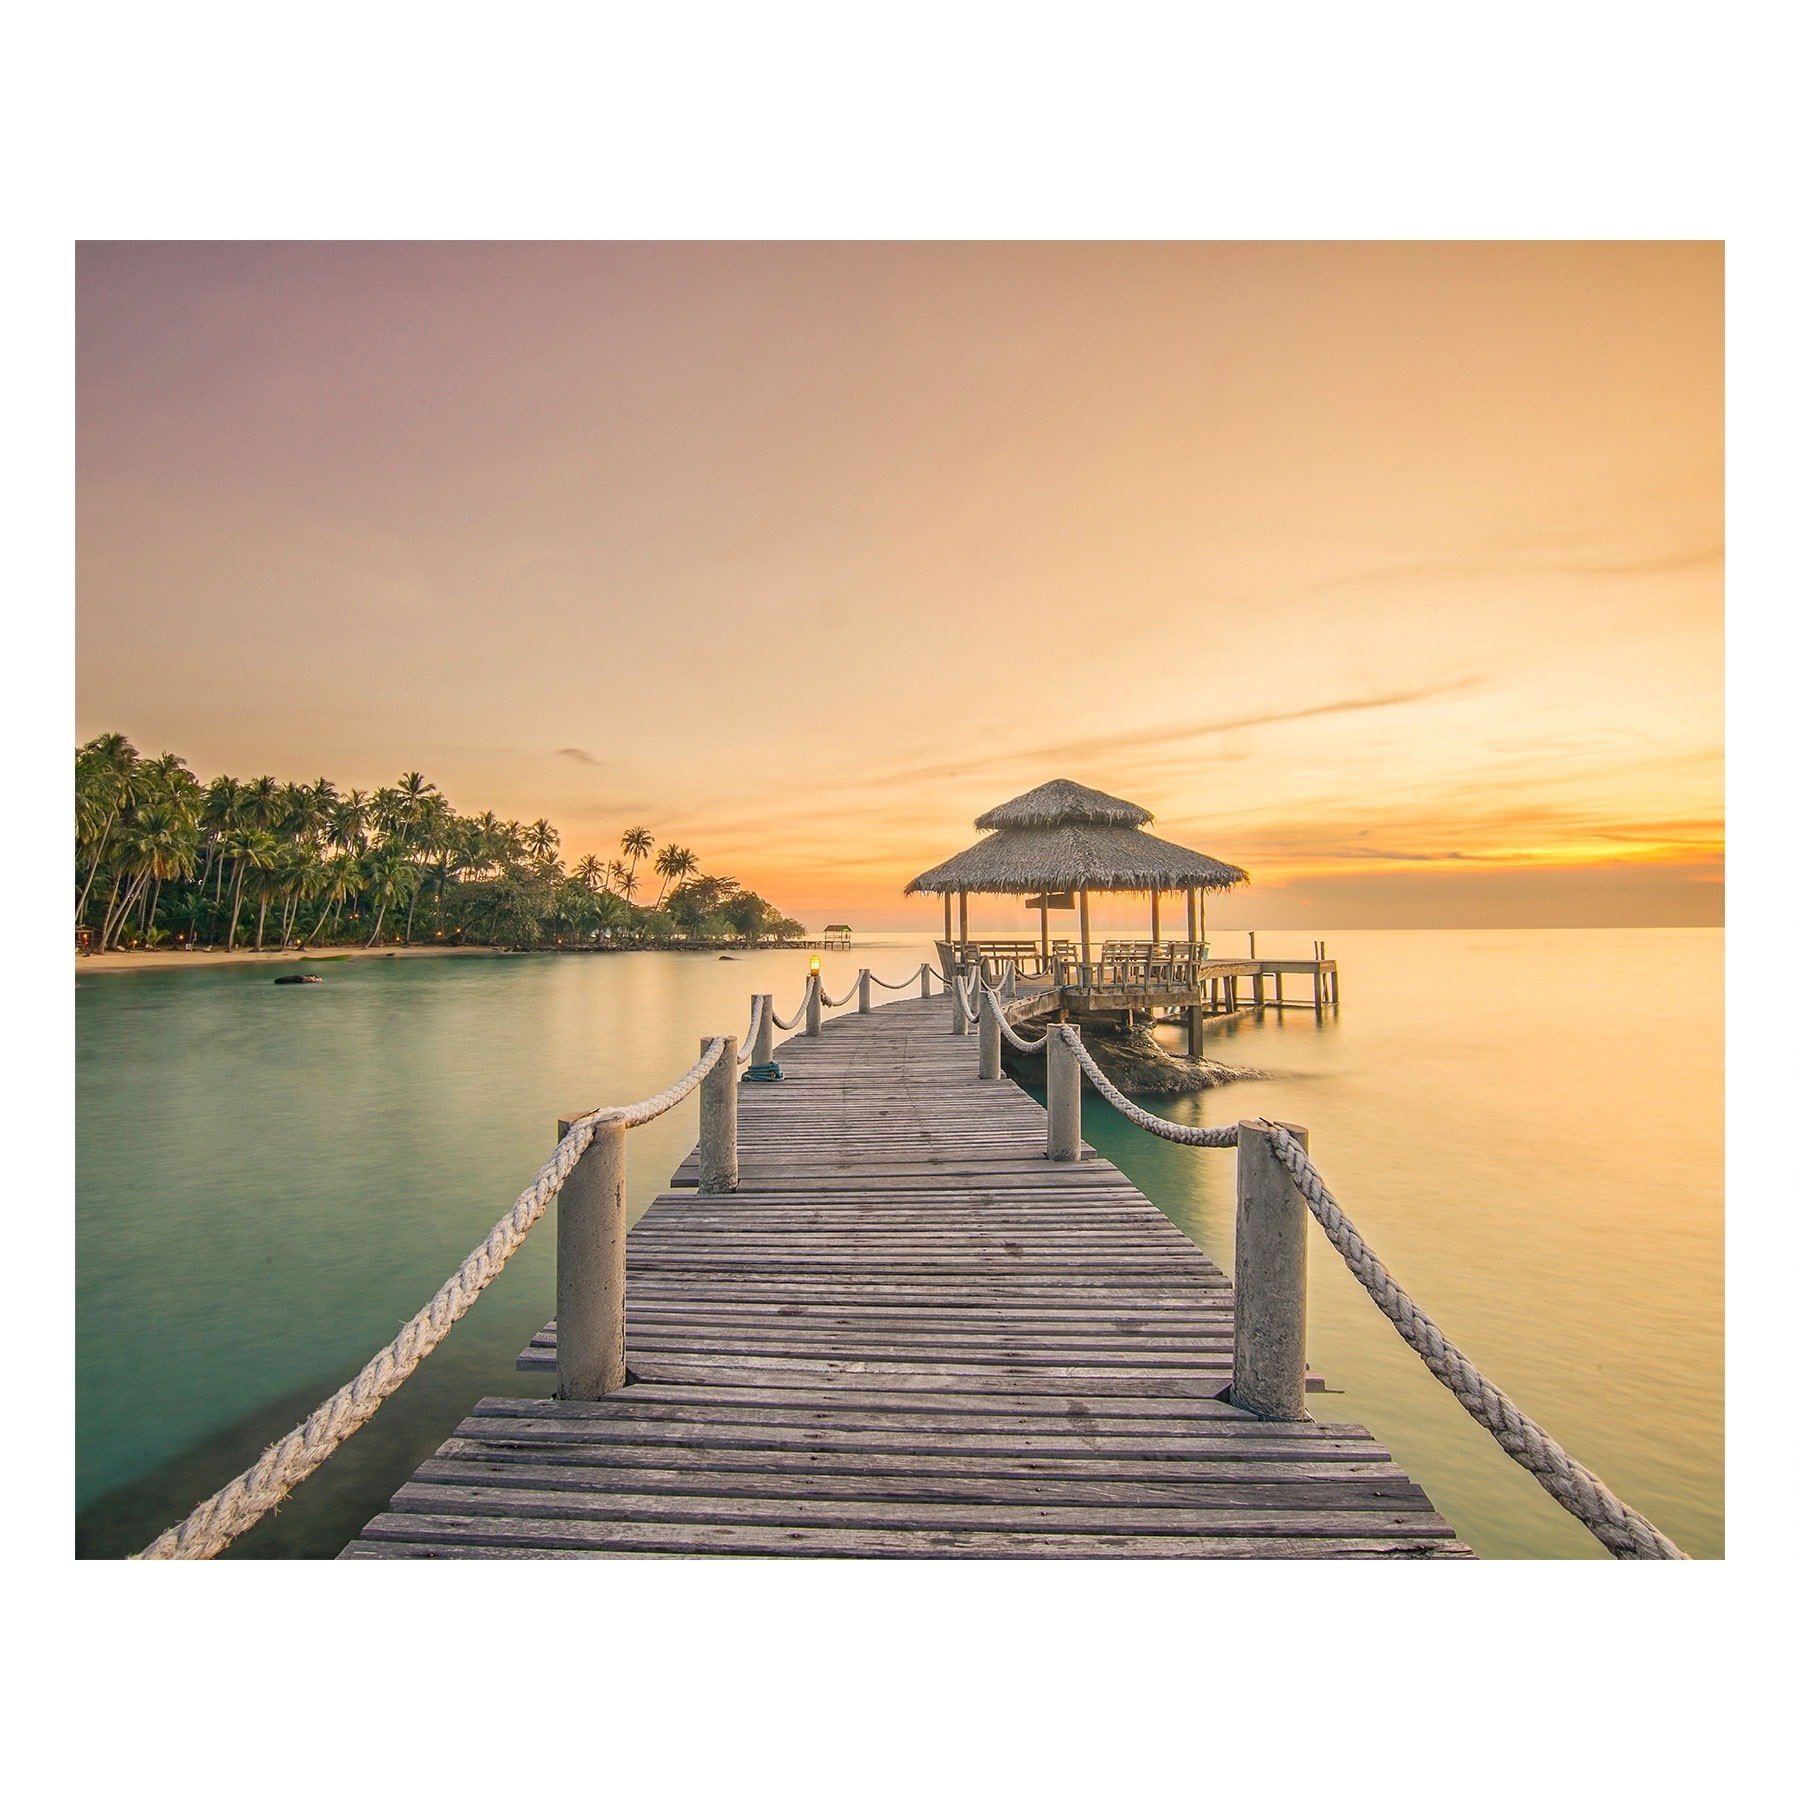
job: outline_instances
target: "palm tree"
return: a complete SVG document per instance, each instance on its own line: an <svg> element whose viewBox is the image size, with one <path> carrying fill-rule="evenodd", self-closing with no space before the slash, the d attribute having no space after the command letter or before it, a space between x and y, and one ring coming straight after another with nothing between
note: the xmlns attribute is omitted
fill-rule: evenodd
<svg viewBox="0 0 1800 1800"><path fill-rule="evenodd" d="M252 824L243 824L235 827L227 836L224 851L234 859L235 871L232 886L232 910L226 946L228 952L234 949L246 871L254 869L259 872L268 868L277 854L278 846L273 834Z"/></svg>
<svg viewBox="0 0 1800 1800"><path fill-rule="evenodd" d="M678 882L693 872L698 865L693 853L670 842L657 855L653 866L656 873L662 877L662 883L655 906L661 909L671 881Z"/></svg>
<svg viewBox="0 0 1800 1800"><path fill-rule="evenodd" d="M551 861L560 841L559 834L547 819L539 818L523 832L524 845L528 853L539 862L547 864Z"/></svg>
<svg viewBox="0 0 1800 1800"><path fill-rule="evenodd" d="M319 915L305 941L309 946L335 910L340 914L345 899L358 888L360 881L360 863L356 856L346 851L338 851L321 865L318 895L323 902Z"/></svg>
<svg viewBox="0 0 1800 1800"><path fill-rule="evenodd" d="M597 857L589 852L579 859L571 871L571 878L593 893L601 891L606 885L605 870Z"/></svg>
<svg viewBox="0 0 1800 1800"><path fill-rule="evenodd" d="M637 863L641 857L648 855L655 844L651 834L646 828L639 827L626 830L620 838L621 853L629 859L629 868L634 878ZM620 888L621 893L635 892L635 878L628 888Z"/></svg>
<svg viewBox="0 0 1800 1800"><path fill-rule="evenodd" d="M368 865L369 889L379 904L367 946L372 947L379 943L383 921L390 907L397 902L409 899L416 888L420 873L418 867L397 850L384 847L380 851L371 853Z"/></svg>

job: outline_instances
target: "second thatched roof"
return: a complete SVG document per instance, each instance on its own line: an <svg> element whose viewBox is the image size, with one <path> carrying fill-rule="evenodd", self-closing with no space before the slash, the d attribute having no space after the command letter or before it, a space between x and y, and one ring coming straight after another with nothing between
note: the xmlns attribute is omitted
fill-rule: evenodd
<svg viewBox="0 0 1800 1800"><path fill-rule="evenodd" d="M982 815L976 824L992 833L958 855L913 879L905 892L1032 893L1083 889L1134 892L1229 888L1250 879L1244 870L1153 836L1141 828L1153 816L1142 808L1070 781L1054 781Z"/></svg>

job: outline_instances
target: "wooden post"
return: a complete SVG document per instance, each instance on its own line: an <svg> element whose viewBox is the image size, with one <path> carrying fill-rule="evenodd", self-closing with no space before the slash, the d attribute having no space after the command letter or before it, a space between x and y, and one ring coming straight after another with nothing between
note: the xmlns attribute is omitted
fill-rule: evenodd
<svg viewBox="0 0 1800 1800"><path fill-rule="evenodd" d="M1202 1006L1190 1006L1185 1009L1188 1051L1189 1057L1200 1058L1204 1055L1203 1023L1204 1011Z"/></svg>
<svg viewBox="0 0 1800 1800"><path fill-rule="evenodd" d="M698 1191L702 1193L733 1193L738 1185L738 1102L737 1037L729 1036L723 1039L723 1050L712 1070L701 1081L700 1092L699 1162ZM702 1054L716 1040L702 1039Z"/></svg>
<svg viewBox="0 0 1800 1800"><path fill-rule="evenodd" d="M1273 1150L1270 1128L1259 1121L1241 1121L1238 1126L1234 1354L1231 1403L1270 1420L1305 1419L1306 1239L1307 1203ZM1298 1126L1285 1127L1305 1147L1308 1134Z"/></svg>
<svg viewBox="0 0 1800 1800"><path fill-rule="evenodd" d="M1081 958L1083 970L1083 983L1087 983L1089 966L1092 960L1089 903L1088 891L1084 886L1079 892L1079 915L1081 946Z"/></svg>
<svg viewBox="0 0 1800 1800"><path fill-rule="evenodd" d="M968 1022L964 1008L962 992L959 984L961 976L968 972L960 967L957 974L953 977L947 991L950 1006L952 1034L960 1036L968 1034Z"/></svg>
<svg viewBox="0 0 1800 1800"><path fill-rule="evenodd" d="M804 1035L811 1037L819 1036L822 1029L822 974L815 973L809 976L805 1002L805 1018Z"/></svg>
<svg viewBox="0 0 1800 1800"><path fill-rule="evenodd" d="M968 944L968 892L962 889L958 894L958 945L960 958L966 959Z"/></svg>
<svg viewBox="0 0 1800 1800"><path fill-rule="evenodd" d="M1249 953L1249 957L1252 961L1256 959L1256 934L1254 930L1248 931Z"/></svg>
<svg viewBox="0 0 1800 1800"><path fill-rule="evenodd" d="M920 996L927 999L931 998L930 975L929 968L922 964L920 971Z"/></svg>
<svg viewBox="0 0 1800 1800"><path fill-rule="evenodd" d="M1283 974L1278 970L1274 975L1275 995L1275 1004L1278 1010L1285 1006L1283 994Z"/></svg>
<svg viewBox="0 0 1800 1800"><path fill-rule="evenodd" d="M952 927L952 905L950 892L946 890L943 895L944 919L944 941L949 944L954 942Z"/></svg>
<svg viewBox="0 0 1800 1800"><path fill-rule="evenodd" d="M557 1198L557 1398L595 1400L625 1385L626 1171L626 1126L617 1119L600 1123L589 1146L570 1173ZM575 1119L559 1120L558 1140L567 1133Z"/></svg>
<svg viewBox="0 0 1800 1800"><path fill-rule="evenodd" d="M1047 890L1041 897L1040 914L1040 967L1043 972L1048 972L1050 955L1049 946L1049 929L1048 925L1049 895Z"/></svg>
<svg viewBox="0 0 1800 1800"><path fill-rule="evenodd" d="M869 969L865 968L860 971L857 984L859 1013L868 1013L872 1010L871 991L871 975Z"/></svg>
<svg viewBox="0 0 1800 1800"><path fill-rule="evenodd" d="M1001 1075L1001 1036L999 1020L1000 1000L998 994L988 993L982 998L979 1025L979 1078L983 1080L999 1079Z"/></svg>
<svg viewBox="0 0 1800 1800"><path fill-rule="evenodd" d="M1065 1040L1061 1028L1052 1028L1046 1047L1047 1159L1055 1161L1075 1161L1079 1159L1081 1132L1081 1070L1073 1049ZM1079 1027L1069 1026L1066 1030L1078 1032Z"/></svg>
<svg viewBox="0 0 1800 1800"><path fill-rule="evenodd" d="M1154 888L1151 893L1150 950L1153 957L1157 954L1160 941L1160 893Z"/></svg>
<svg viewBox="0 0 1800 1800"><path fill-rule="evenodd" d="M752 1052L752 1063L767 1064L773 1060L774 1008L772 995L766 994L761 996L762 1010Z"/></svg>

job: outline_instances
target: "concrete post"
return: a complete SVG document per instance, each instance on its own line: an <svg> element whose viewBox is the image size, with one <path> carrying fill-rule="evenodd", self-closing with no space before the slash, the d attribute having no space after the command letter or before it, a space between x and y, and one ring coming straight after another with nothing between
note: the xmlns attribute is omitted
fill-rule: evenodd
<svg viewBox="0 0 1800 1800"><path fill-rule="evenodd" d="M809 976L805 1000L805 1017L804 1036L818 1037L822 1029L822 975L814 974Z"/></svg>
<svg viewBox="0 0 1800 1800"><path fill-rule="evenodd" d="M866 1014L872 1010L871 991L871 975L869 969L865 968L860 971L857 985L858 1001L858 1012Z"/></svg>
<svg viewBox="0 0 1800 1800"><path fill-rule="evenodd" d="M626 1218L626 1127L616 1120L600 1124L592 1141L565 1181L557 1200L557 1398L596 1400L626 1384L625 1344ZM559 1141L575 1120L565 1118L558 1123Z"/></svg>
<svg viewBox="0 0 1800 1800"><path fill-rule="evenodd" d="M767 1064L773 1060L774 1008L772 995L765 994L760 996L762 1008L752 1053L752 1063Z"/></svg>
<svg viewBox="0 0 1800 1800"><path fill-rule="evenodd" d="M920 971L920 996L927 999L931 998L930 973L928 967L922 964Z"/></svg>
<svg viewBox="0 0 1800 1800"><path fill-rule="evenodd" d="M968 1034L968 1021L964 1010L963 997L959 976L953 979L947 992L950 1004L952 1034L960 1036ZM967 974L964 969L960 974Z"/></svg>
<svg viewBox="0 0 1800 1800"><path fill-rule="evenodd" d="M1241 1121L1238 1125L1234 1355L1231 1403L1273 1421L1305 1419L1306 1233L1308 1208L1288 1172L1273 1152L1270 1128L1258 1121ZM1308 1135L1301 1127L1285 1127L1305 1147Z"/></svg>
<svg viewBox="0 0 1800 1800"><path fill-rule="evenodd" d="M1046 1046L1047 1158L1054 1161L1074 1161L1079 1159L1081 1134L1081 1072L1073 1048L1065 1041L1064 1032L1078 1033L1079 1027L1070 1026L1065 1028L1052 1027Z"/></svg>
<svg viewBox="0 0 1800 1800"><path fill-rule="evenodd" d="M979 1029L979 1077L983 1080L1000 1079L1002 1072L1001 1060L1000 1001L997 995L989 993L984 996L981 1006Z"/></svg>
<svg viewBox="0 0 1800 1800"><path fill-rule="evenodd" d="M737 1037L727 1036L718 1062L700 1084L699 1193L730 1193L738 1187L738 1102ZM702 1039L702 1053L709 1049L714 1039Z"/></svg>

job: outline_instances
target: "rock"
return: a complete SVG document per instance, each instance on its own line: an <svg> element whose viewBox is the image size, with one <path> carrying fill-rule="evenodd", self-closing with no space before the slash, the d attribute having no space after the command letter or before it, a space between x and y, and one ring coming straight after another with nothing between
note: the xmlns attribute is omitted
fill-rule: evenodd
<svg viewBox="0 0 1800 1800"><path fill-rule="evenodd" d="M1242 1080L1266 1078L1264 1072L1171 1053L1158 1043L1149 1029L1140 1025L1128 1031L1092 1030L1084 1034L1084 1043L1110 1079L1127 1095L1149 1096L1198 1092Z"/></svg>

